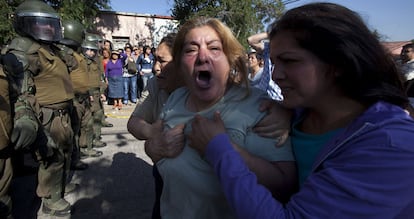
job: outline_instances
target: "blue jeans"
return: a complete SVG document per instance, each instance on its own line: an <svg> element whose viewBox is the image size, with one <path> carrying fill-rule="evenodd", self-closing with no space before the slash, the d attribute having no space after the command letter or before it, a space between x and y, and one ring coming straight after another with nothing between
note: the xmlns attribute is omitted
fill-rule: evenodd
<svg viewBox="0 0 414 219"><path fill-rule="evenodd" d="M143 73L145 74L141 76L143 80L143 89L145 90L147 85L147 81L155 75L152 73Z"/></svg>
<svg viewBox="0 0 414 219"><path fill-rule="evenodd" d="M123 103L126 104L130 98L131 102L137 103L137 75L135 75L131 77L123 77L123 87L124 92Z"/></svg>

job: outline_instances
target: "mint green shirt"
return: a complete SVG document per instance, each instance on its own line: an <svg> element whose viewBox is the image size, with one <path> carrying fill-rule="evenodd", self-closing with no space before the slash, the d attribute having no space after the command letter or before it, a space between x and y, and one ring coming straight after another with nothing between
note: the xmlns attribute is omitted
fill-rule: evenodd
<svg viewBox="0 0 414 219"><path fill-rule="evenodd" d="M156 164L163 179L164 185L161 200L161 216L163 219L176 218L191 218L204 219L218 218L223 219L236 217L227 202L218 179L210 165L193 149L186 145L183 151L178 157L171 159L163 159ZM191 122L193 117L198 114L208 118L213 118L214 112L219 111L232 141L245 149L251 153L270 161L292 161L294 160L289 139L283 147L279 148L274 147L276 143L275 139L263 138L252 132L252 128L265 116L265 113L259 111L259 106L262 99L267 98L267 94L257 89L253 89L250 95L243 99L245 92L245 88L233 86L226 93L222 99L210 108L196 113L187 110L185 106L188 95L188 90L184 87L177 90L171 94L160 116L167 128L171 128L178 124L186 123L185 133L191 132Z"/></svg>

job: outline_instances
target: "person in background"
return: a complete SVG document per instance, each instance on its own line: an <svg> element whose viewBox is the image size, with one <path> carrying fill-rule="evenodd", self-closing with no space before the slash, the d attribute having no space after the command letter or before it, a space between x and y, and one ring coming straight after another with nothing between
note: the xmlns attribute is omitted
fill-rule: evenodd
<svg viewBox="0 0 414 219"><path fill-rule="evenodd" d="M247 40L249 45L258 53L262 55L262 59L264 63L263 66L263 71L261 75L260 79L255 86L267 92L269 96L274 100L279 101L283 100L283 96L281 95L281 91L279 87L271 78L273 68L273 64L271 62L269 55L269 46L268 37L266 32L260 33L250 36Z"/></svg>
<svg viewBox="0 0 414 219"><path fill-rule="evenodd" d="M109 40L104 40L104 43L103 48L105 48L110 51L114 50L113 49L113 45L111 41Z"/></svg>
<svg viewBox="0 0 414 219"><path fill-rule="evenodd" d="M401 66L402 73L406 81L408 81L414 79L414 44L412 43L408 43L410 44L405 44L402 48L400 56L402 67Z"/></svg>
<svg viewBox="0 0 414 219"><path fill-rule="evenodd" d="M107 60L110 60L111 54L112 49L113 51L113 46L111 41L106 39L105 41L104 39L102 54L103 57L104 53L103 55L104 50L107 50L109 54L109 58L108 56ZM109 102L107 103L110 104L107 97L108 91L108 87L106 86L106 88L104 92L105 98L106 96L105 100ZM104 65L104 73L106 69L106 65L107 61L105 61L106 63ZM106 80L106 79L104 75L104 81L106 85Z"/></svg>
<svg viewBox="0 0 414 219"><path fill-rule="evenodd" d="M132 50L132 57L133 57L136 63L137 58L138 60L139 54L140 56L139 50L137 46L134 46Z"/></svg>
<svg viewBox="0 0 414 219"><path fill-rule="evenodd" d="M84 28L82 24L74 20L65 20L61 22L65 31L64 32L63 39L59 41L63 59L68 68L75 94L73 101L74 106L74 110L71 122L74 134L74 138L73 151L70 164L65 166L75 170L83 170L89 166L80 160L81 156L81 147L86 148L90 145L92 147L93 136L92 117L89 94L89 76L86 61L83 55L81 55L81 45L84 39ZM74 184L69 184L73 187ZM68 171L67 176L70 175Z"/></svg>
<svg viewBox="0 0 414 219"><path fill-rule="evenodd" d="M263 68L263 64L264 64L263 60L262 55L257 53L256 50L253 49L249 51L248 55L249 67L249 71L248 78L251 86L254 87L260 88L259 85L260 79L262 78Z"/></svg>
<svg viewBox="0 0 414 219"><path fill-rule="evenodd" d="M105 48L103 48L102 51L102 58L103 76L103 82L105 82L105 86L106 84L106 80L104 74L104 73L106 70L106 66L111 57L111 51ZM107 87L106 85L105 88L101 96L102 102L107 102Z"/></svg>
<svg viewBox="0 0 414 219"><path fill-rule="evenodd" d="M124 94L123 89L123 66L124 61L120 58L120 54L117 50L113 50L111 53L111 59L107 64L105 73L105 77L107 81L108 89L108 97L112 99L113 99L113 109L121 110L122 108L122 99Z"/></svg>
<svg viewBox="0 0 414 219"><path fill-rule="evenodd" d="M101 53L105 46L104 39L100 34L96 32L94 33L90 32L86 32L85 35L85 40L87 41L91 41L96 42L98 50L98 52L97 57L102 55Z"/></svg>
<svg viewBox="0 0 414 219"><path fill-rule="evenodd" d="M133 48L130 42L126 42L128 43L125 43L124 49L125 51L125 48L130 48L132 52L132 48Z"/></svg>
<svg viewBox="0 0 414 219"><path fill-rule="evenodd" d="M337 4L329 3L313 3L292 9L286 13L272 25L269 35L271 60L276 67L273 72L273 80L280 86L284 98L282 102L283 106L296 110L291 133L292 144L298 167L300 190L285 204L280 202L265 188L257 183L257 179L231 144L219 116L213 119L196 117L192 124L192 132L189 136L190 145L198 150L211 165L219 178L227 199L239 218L398 218L411 218L414 214L414 150L412 142L414 142L414 121L406 111L408 103L398 69L390 54L383 48L377 38L365 24L357 13Z"/></svg>
<svg viewBox="0 0 414 219"><path fill-rule="evenodd" d="M151 47L151 55L152 53L154 60L154 64L156 60L156 55L157 49L155 47ZM154 71L153 73L155 74Z"/></svg>
<svg viewBox="0 0 414 219"><path fill-rule="evenodd" d="M126 105L128 104L128 100L129 100L134 104L138 103L137 102L137 77L138 71L135 60L132 56L132 52L131 47L125 47L125 60L123 72L123 93L124 91L123 98L123 104Z"/></svg>
<svg viewBox="0 0 414 219"><path fill-rule="evenodd" d="M142 93L144 89L143 84L143 80L141 74L138 74L137 81L137 97L142 103L141 96L142 98ZM143 52L143 46L139 45L138 47L137 45L137 50L134 50L134 52L136 63L137 63L139 57Z"/></svg>
<svg viewBox="0 0 414 219"><path fill-rule="evenodd" d="M106 69L106 66L109 61L111 57L111 51L105 48L102 51L102 57L103 55L102 63L104 71L105 73Z"/></svg>
<svg viewBox="0 0 414 219"><path fill-rule="evenodd" d="M144 50L143 49L144 47L140 45L139 47L138 45L138 55L141 55L142 54Z"/></svg>
<svg viewBox="0 0 414 219"><path fill-rule="evenodd" d="M252 128L265 116L265 112L259 112L258 105L268 95L257 89L249 89L247 79L247 70L244 49L233 35L230 29L216 19L200 17L185 23L178 32L174 45L173 62L176 69L185 82L185 86L177 89L170 95L162 111L161 118L164 125L164 131L160 131L157 135L146 141L146 147L150 148L162 142L166 142L163 147L170 147L179 154L175 157L171 157L167 154L149 153L161 174L164 184L161 196L161 217L182 218L234 218L233 212L229 207L219 186L218 180L206 162L198 156L195 150L183 145L184 137L191 129L189 124L195 115L211 116L219 110L226 119L227 130L232 136L240 151L251 164L251 168L256 170L263 166L267 170L261 172L259 181L267 186L286 200L295 187L295 166L290 148L290 140L286 141L283 146L275 148L276 139L261 137L254 133ZM242 76L242 84L235 83L232 71L238 71ZM272 174L278 175L278 177L268 178Z"/></svg>
<svg viewBox="0 0 414 219"><path fill-rule="evenodd" d="M414 43L410 43L403 46L401 51L400 58L402 63L401 64L401 68L402 74L405 80L404 84L405 84L406 88L406 92L409 98L411 106L413 106L414 107Z"/></svg>
<svg viewBox="0 0 414 219"><path fill-rule="evenodd" d="M96 34L88 33L88 31L85 35L85 41L89 41L88 45L96 45L97 51L95 49L91 49L89 52L94 54L93 58L89 58L88 62L88 67L91 78L90 82L92 83L91 91L92 105L92 113L94 120L94 147L101 147L106 146L106 143L101 142L100 131L102 127L113 127L113 124L107 122L105 118L105 114L103 104L103 100L106 100L106 95L107 85L105 81L103 62L103 57L101 53L104 46L102 42L103 40L102 36Z"/></svg>
<svg viewBox="0 0 414 219"><path fill-rule="evenodd" d="M104 38L99 34L93 34L94 37L92 39L88 39L88 41L92 41L97 43L98 47L98 51L95 60L101 75L100 82L100 90L101 96L100 95L101 102L100 100L102 106L101 110L104 110L102 102L106 101L106 98L107 86L105 82L104 75L105 70L104 67L104 61L103 50L105 49ZM113 127L113 124L110 123L106 121L105 116L102 116L102 121L101 119L102 127ZM87 36L91 34L89 33L88 32Z"/></svg>
<svg viewBox="0 0 414 219"><path fill-rule="evenodd" d="M153 74L152 70L154 62L154 57L152 53L151 52L151 47L147 46L144 46L143 49L143 53L138 57L137 62L138 69L140 74L143 81L143 89L145 89L147 85L147 81L151 78L152 78L154 74Z"/></svg>
<svg viewBox="0 0 414 219"><path fill-rule="evenodd" d="M93 149L93 147L99 148L100 147L105 147L107 143L100 141L101 133L101 118L104 113L101 109L100 94L100 75L101 75L96 62L96 57L98 49L96 42L92 41L89 41L85 39L81 45L84 62L81 64L86 64L87 74L88 75L89 91L88 90L89 95L90 107L92 119L92 129L93 133L92 138L92 145L88 141L86 145L80 145L81 159L84 159L90 157L97 157L101 156L104 152L97 150Z"/></svg>
<svg viewBox="0 0 414 219"><path fill-rule="evenodd" d="M136 86L137 90L137 101L141 101L141 95L143 90L142 85L143 84L142 79L140 74L137 74ZM141 54L142 52L142 46L134 46L132 52L132 57L134 61L135 65L137 62L138 58ZM137 67L138 70L138 66L136 65Z"/></svg>

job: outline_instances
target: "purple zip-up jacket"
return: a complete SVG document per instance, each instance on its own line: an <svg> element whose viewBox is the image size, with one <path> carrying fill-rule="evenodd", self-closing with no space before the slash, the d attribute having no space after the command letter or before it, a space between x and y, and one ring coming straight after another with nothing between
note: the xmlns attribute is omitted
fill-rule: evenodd
<svg viewBox="0 0 414 219"><path fill-rule="evenodd" d="M414 122L400 107L384 102L378 102L372 106L329 142L320 152L315 162L311 173L298 193L294 194L286 205L279 203L266 188L258 184L256 177L247 167L240 156L232 147L226 134L221 134L212 139L209 143L206 150L206 158L213 167L220 180L227 199L239 218L258 218L262 219L273 218L333 218L337 219L342 218L380 219L391 218L414 218Z"/></svg>
<svg viewBox="0 0 414 219"><path fill-rule="evenodd" d="M123 73L123 69L126 57L126 53L125 55L123 55L123 52L114 64L112 61L112 59L109 60L106 66L105 75L107 77L122 77Z"/></svg>

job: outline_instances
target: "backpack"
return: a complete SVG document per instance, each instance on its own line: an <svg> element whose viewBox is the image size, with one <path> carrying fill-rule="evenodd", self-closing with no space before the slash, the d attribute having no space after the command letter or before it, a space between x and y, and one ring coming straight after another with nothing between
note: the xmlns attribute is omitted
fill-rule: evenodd
<svg viewBox="0 0 414 219"><path fill-rule="evenodd" d="M129 74L134 74L138 73L138 70L136 65L134 61L132 61L128 60L127 63L127 69Z"/></svg>

